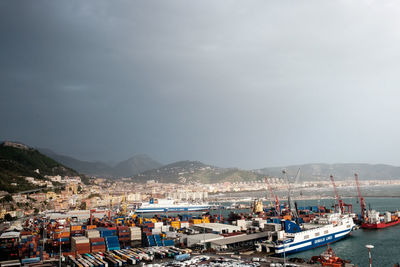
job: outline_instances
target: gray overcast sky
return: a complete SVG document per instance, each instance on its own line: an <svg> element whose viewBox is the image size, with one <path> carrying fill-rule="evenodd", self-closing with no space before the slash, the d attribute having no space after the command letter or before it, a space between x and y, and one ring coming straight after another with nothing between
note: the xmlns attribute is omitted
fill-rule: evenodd
<svg viewBox="0 0 400 267"><path fill-rule="evenodd" d="M33 146L43 147L81 159L118 161L139 153L145 153L164 163L185 159L198 160L219 166L235 166L243 168L259 168L269 166L316 162L355 162L400 164L400 90L400 1L282 1L169 1L102 1L21 1L0 1L0 121L0 139L17 140Z"/></svg>

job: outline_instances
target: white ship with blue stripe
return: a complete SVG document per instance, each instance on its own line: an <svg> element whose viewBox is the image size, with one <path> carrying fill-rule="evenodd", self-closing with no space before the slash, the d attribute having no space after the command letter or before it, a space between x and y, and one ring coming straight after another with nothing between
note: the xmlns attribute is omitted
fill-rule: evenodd
<svg viewBox="0 0 400 267"><path fill-rule="evenodd" d="M348 214L333 213L331 214L326 214L323 216L310 223L306 223L301 226L302 229L293 229L299 226L293 222L286 223L286 231L278 231L278 238L274 243L274 249L276 254L293 253L311 249L335 242L349 235L355 225L353 220Z"/></svg>
<svg viewBox="0 0 400 267"><path fill-rule="evenodd" d="M152 199L147 203L143 203L139 208L134 211L137 213L156 213L179 212L198 212L210 210L212 206L206 203L196 204L185 202L176 202L170 199Z"/></svg>

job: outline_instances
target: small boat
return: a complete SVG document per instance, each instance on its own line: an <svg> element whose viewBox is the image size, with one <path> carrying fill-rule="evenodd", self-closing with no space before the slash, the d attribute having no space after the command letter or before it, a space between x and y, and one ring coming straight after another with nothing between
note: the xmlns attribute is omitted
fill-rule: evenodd
<svg viewBox="0 0 400 267"><path fill-rule="evenodd" d="M319 263L323 266L334 267L353 266L355 266L350 264L351 261L347 260L344 260L340 258L334 253L333 249L328 246L328 247L325 251L325 252L318 256L313 256L308 263L313 264Z"/></svg>

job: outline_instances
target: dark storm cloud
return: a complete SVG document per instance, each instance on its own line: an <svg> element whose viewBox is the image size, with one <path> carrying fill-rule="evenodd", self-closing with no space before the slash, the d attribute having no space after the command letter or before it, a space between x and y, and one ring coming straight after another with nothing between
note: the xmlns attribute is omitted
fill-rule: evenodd
<svg viewBox="0 0 400 267"><path fill-rule="evenodd" d="M397 164L400 128L397 118L399 111L398 99L400 42L398 13L400 5L394 1L143 1L4 1L0 2L0 98L1 139L19 140L31 145L43 147L84 159L119 160L138 153L146 153L163 162L185 159L196 159L222 166L236 166L248 168L311 162L381 162Z"/></svg>

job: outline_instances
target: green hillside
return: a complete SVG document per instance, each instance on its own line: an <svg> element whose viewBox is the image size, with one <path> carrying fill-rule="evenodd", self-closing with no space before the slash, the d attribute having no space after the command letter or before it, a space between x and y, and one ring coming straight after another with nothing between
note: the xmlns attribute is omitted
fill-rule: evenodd
<svg viewBox="0 0 400 267"><path fill-rule="evenodd" d="M38 151L22 144L11 142L5 142L0 145L0 189L11 193L21 191L37 188L38 187L29 183L22 177L33 177L40 180L46 180L45 175L78 176L79 174L74 170L64 166L52 159L42 154ZM38 169L39 173L34 171Z"/></svg>
<svg viewBox="0 0 400 267"><path fill-rule="evenodd" d="M262 175L252 171L241 170L236 168L221 168L205 164L198 161L179 161L156 169L150 170L134 176L132 179L136 182L145 182L149 180L154 180L166 183L188 183L192 182L209 183L218 183L227 181L231 182L252 181L262 179Z"/></svg>

